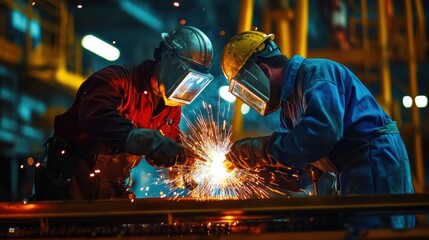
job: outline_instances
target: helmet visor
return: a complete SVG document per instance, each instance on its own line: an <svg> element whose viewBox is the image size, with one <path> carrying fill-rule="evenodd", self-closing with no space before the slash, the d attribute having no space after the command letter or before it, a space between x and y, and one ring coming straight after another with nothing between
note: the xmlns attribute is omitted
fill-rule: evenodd
<svg viewBox="0 0 429 240"><path fill-rule="evenodd" d="M208 68L200 64L198 64L185 58L183 59L173 51L168 51L163 57L161 61L162 68L160 75L161 77L160 88L167 101L172 104L177 105L190 104L204 89L212 80L213 76L208 72Z"/></svg>
<svg viewBox="0 0 429 240"><path fill-rule="evenodd" d="M167 97L170 100L187 104L191 103L203 90L211 81L214 77L210 74L205 74L193 71L189 68L188 71L183 74L182 80L178 81L179 83L175 88L171 90Z"/></svg>
<svg viewBox="0 0 429 240"><path fill-rule="evenodd" d="M267 107L267 102L255 94L251 91L244 85L234 79L232 79L229 91L245 103L251 107L256 111L262 115L265 115L266 105Z"/></svg>
<svg viewBox="0 0 429 240"><path fill-rule="evenodd" d="M269 108L268 104L270 99L270 83L266 76L256 63L250 61L243 67L237 75L231 81L230 87L229 91L234 95L240 99L262 115L266 115Z"/></svg>

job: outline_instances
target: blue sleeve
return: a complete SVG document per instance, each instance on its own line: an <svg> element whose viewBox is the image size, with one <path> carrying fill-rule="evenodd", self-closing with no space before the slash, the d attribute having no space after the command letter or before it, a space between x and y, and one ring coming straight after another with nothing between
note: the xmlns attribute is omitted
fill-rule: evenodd
<svg viewBox="0 0 429 240"><path fill-rule="evenodd" d="M344 104L344 94L339 92L337 86L334 82L322 79L311 81L302 93L305 109L301 116L301 120L295 125L293 129L287 133L277 133L273 143L267 151L275 158L287 165L294 166L300 166L305 163L313 162L328 154L341 137L343 132Z"/></svg>

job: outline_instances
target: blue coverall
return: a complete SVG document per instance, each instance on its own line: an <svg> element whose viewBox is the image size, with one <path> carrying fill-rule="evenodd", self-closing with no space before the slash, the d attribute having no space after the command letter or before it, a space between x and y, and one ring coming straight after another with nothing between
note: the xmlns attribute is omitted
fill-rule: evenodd
<svg viewBox="0 0 429 240"><path fill-rule="evenodd" d="M401 194L414 192L412 184L408 155L395 122L386 114L370 92L356 76L346 67L333 61L325 59L306 59L297 55L290 59L285 69L284 80L281 92L281 108L280 119L282 132L278 134L268 152L285 164L292 166L301 166L306 163L314 162L327 155L337 169L339 174L340 193L344 195L355 194ZM415 226L415 216L382 216L357 220L356 227L371 228L409 228Z"/></svg>

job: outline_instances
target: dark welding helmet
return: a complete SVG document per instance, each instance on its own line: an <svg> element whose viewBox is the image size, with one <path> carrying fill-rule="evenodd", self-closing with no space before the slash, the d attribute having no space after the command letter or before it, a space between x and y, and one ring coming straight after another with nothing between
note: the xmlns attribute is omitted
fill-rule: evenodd
<svg viewBox="0 0 429 240"><path fill-rule="evenodd" d="M272 99L270 82L264 73L255 62L259 58L269 58L281 54L280 50L273 41L275 35L254 31L246 31L238 34L231 39L224 48L222 56L222 70L230 85L229 91L263 116L275 111L279 108L278 102Z"/></svg>
<svg viewBox="0 0 429 240"><path fill-rule="evenodd" d="M162 39L160 50L160 59L159 88L162 95L167 106L181 106L191 103L214 78L209 72L213 55L213 50L211 42L205 34L200 30L194 27L186 26L181 26L169 33L161 33Z"/></svg>

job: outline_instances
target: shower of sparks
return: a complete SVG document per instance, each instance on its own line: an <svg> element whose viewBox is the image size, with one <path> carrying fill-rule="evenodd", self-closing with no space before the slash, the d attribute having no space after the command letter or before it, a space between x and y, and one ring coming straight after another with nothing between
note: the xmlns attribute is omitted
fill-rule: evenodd
<svg viewBox="0 0 429 240"><path fill-rule="evenodd" d="M265 198L269 197L263 178L259 176L257 170L235 169L231 171L227 171L224 165L225 159L225 154L229 151L231 144L231 128L227 123L225 119L225 111L221 114L219 110L216 119L213 113L212 106L203 102L204 113L200 110L197 114L194 110L196 117L193 123L188 117L183 116L189 129L189 133L181 132L182 142L186 149L196 155L193 165L179 166L169 169L169 176L164 179L164 184L170 184L172 193L175 198L188 194L188 196L196 198L200 200L219 199L234 199Z"/></svg>

